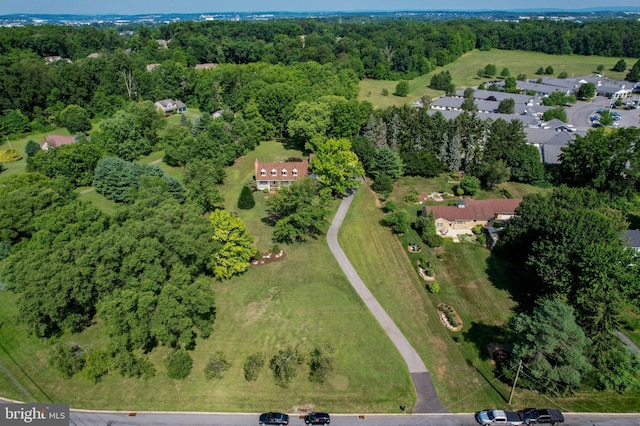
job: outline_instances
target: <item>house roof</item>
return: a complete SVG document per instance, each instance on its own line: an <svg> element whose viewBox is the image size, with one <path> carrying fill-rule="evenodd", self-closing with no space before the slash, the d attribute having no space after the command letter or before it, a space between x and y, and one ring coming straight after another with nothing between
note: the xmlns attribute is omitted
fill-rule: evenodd
<svg viewBox="0 0 640 426"><path fill-rule="evenodd" d="M456 206L423 206L423 214L427 214L431 211L433 211L436 219L443 219L452 222L459 220L469 221L474 220L486 221L494 218L498 214L513 214L523 199L499 199L477 200L469 199L464 202L465 207L463 208Z"/></svg>
<svg viewBox="0 0 640 426"><path fill-rule="evenodd" d="M47 147L55 148L63 145L74 144L74 136L56 135L52 134L48 134L44 139L42 145L47 144Z"/></svg>
<svg viewBox="0 0 640 426"><path fill-rule="evenodd" d="M622 236L622 238L628 245L629 246L633 248L640 248L640 230L627 230Z"/></svg>
<svg viewBox="0 0 640 426"><path fill-rule="evenodd" d="M540 103L540 100L528 95L494 91L484 90L474 90L474 99L487 100L493 97L497 103L504 99L511 98L517 104ZM464 91L459 91L455 94L462 97L464 95Z"/></svg>
<svg viewBox="0 0 640 426"><path fill-rule="evenodd" d="M307 176L309 172L309 161L305 160L297 162L261 162L256 158L254 169L256 180L287 181L293 181L301 179ZM261 175L262 170L266 171L266 176ZM295 169L297 171L297 175L292 174Z"/></svg>

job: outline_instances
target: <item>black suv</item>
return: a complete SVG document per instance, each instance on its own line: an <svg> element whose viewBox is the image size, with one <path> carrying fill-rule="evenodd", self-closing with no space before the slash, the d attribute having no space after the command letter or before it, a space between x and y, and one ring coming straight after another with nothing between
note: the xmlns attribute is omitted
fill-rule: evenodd
<svg viewBox="0 0 640 426"><path fill-rule="evenodd" d="M551 409L543 409L530 408L522 410L519 412L523 420L526 425L535 424L550 424L555 425L555 424L564 422L564 418L562 414L559 410Z"/></svg>
<svg viewBox="0 0 640 426"><path fill-rule="evenodd" d="M264 413L260 415L259 420L259 424L287 425L288 425L289 421L289 417L287 414L275 412L267 412L269 413Z"/></svg>
<svg viewBox="0 0 640 426"><path fill-rule="evenodd" d="M330 424L330 417L328 413L315 412L311 412L305 416L304 420L307 425L316 425L320 424L325 425Z"/></svg>

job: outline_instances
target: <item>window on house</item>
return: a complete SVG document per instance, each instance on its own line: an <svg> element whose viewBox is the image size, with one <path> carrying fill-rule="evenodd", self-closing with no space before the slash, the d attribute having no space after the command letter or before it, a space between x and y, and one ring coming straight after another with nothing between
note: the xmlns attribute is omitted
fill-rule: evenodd
<svg viewBox="0 0 640 426"><path fill-rule="evenodd" d="M286 169L282 169L281 173L283 177L284 176L287 176L287 171Z"/></svg>
<svg viewBox="0 0 640 426"><path fill-rule="evenodd" d="M298 176L298 171L297 169L293 169L292 171L292 175L294 176Z"/></svg>
<svg viewBox="0 0 640 426"><path fill-rule="evenodd" d="M262 176L266 176L266 171L265 169L261 169L260 174Z"/></svg>
<svg viewBox="0 0 640 426"><path fill-rule="evenodd" d="M271 176L277 176L277 171L276 169L272 169L271 172Z"/></svg>
<svg viewBox="0 0 640 426"><path fill-rule="evenodd" d="M436 223L436 226L439 227L443 227L443 223Z"/></svg>
<svg viewBox="0 0 640 426"><path fill-rule="evenodd" d="M466 221L460 220L456 220L455 223L459 225L462 225L466 223Z"/></svg>

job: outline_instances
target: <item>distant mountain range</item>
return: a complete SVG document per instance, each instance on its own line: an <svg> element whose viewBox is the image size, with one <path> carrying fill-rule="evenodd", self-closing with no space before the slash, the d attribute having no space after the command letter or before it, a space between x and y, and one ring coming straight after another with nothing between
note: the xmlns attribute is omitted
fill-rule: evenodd
<svg viewBox="0 0 640 426"><path fill-rule="evenodd" d="M0 26L15 26L48 24L69 25L114 25L166 23L180 21L200 21L215 20L238 21L260 21L303 18L312 19L339 19L344 21L368 19L381 19L400 18L420 20L442 20L465 17L495 20L502 19L514 20L536 18L587 20L640 16L640 6L636 7L629 6L625 7L612 6L606 7L579 9L544 9L490 10L492 9L467 11L455 10L408 10L386 11L372 10L368 11L302 12L233 12L147 14L127 15L114 14L94 15L60 14L20 14L0 15Z"/></svg>

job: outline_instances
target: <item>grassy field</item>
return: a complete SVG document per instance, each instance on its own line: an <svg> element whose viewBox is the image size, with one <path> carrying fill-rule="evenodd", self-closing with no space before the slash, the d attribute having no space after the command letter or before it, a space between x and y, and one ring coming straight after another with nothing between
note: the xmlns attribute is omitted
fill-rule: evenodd
<svg viewBox="0 0 640 426"><path fill-rule="evenodd" d="M379 225L382 219L381 200L365 187L358 192L341 230L340 242L347 255L362 278L421 355L431 373L439 396L448 409L454 412L472 411L485 406L508 408L509 385L496 380L486 346L502 338L499 328L523 299L524 290L517 285L527 280L518 278L521 273L512 265L494 256L486 248L476 245L447 242L443 247L435 249L423 248L420 253L411 253L406 249L410 243L419 243L419 237L412 231L399 238ZM551 401L534 392L518 389L514 395L512 407L551 404L565 410L586 411L637 411L639 392L629 392L622 394L607 392L587 392ZM438 190L444 178L426 180L413 178L404 178L399 181L391 197L410 212L416 212L418 206L402 203L403 196L416 188ZM454 307L460 315L465 326L456 334L444 328L436 314L437 303L445 303ZM428 260L433 267L442 291L436 295L427 292L417 270L417 259ZM511 191L522 196L537 189L512 183Z"/></svg>
<svg viewBox="0 0 640 426"><path fill-rule="evenodd" d="M0 292L0 304L8 308L0 310L0 341L3 345L0 361L36 399L44 401L65 401L74 406L128 410L154 409L220 411L261 411L266 407L294 412L299 407L314 407L340 412L395 412L399 405L413 406L415 396L407 369L394 347L355 294L336 264L322 238L303 245L285 246L285 257L282 261L262 266L252 266L247 273L230 281L213 283L217 300L217 319L211 339L199 340L193 355L194 366L191 376L182 382L167 379L162 361L167 353L166 348L158 347L149 355L159 371L155 377L146 381L125 379L113 374L94 386L81 376L64 380L47 365L48 343L27 336L22 325L16 323L16 296L8 292ZM253 352L263 352L269 358L290 344L306 354L316 347L333 348L334 373L324 386L307 382L307 365L300 366L298 376L286 390L276 386L266 365L257 381L249 383L242 378L242 365L246 357ZM266 142L250 155L239 159L228 171L227 183L224 187L229 208L234 207L241 184L252 181L254 159L277 160L301 154L276 142ZM257 207L248 211L239 211L253 235L262 236L258 246L264 251L272 246L270 229L262 223L264 199L263 193L256 193ZM202 372L209 355L223 349L233 366L221 381L206 382ZM82 333L62 338L89 347L100 347L106 343L100 321ZM25 399L3 376L0 380L0 394L11 398ZM96 197L95 191L82 197Z"/></svg>
<svg viewBox="0 0 640 426"><path fill-rule="evenodd" d="M436 251L424 249L420 255L409 253L405 244L379 224L383 217L377 196L364 187L357 195L340 232L340 244L361 277L423 358L431 374L440 398L450 411L472 411L481 406L504 406L509 387L493 379L486 353L478 339L463 337L479 328L491 328L502 324L508 317L511 309L515 304L508 291L497 286L489 280L487 273L489 252L480 246L457 244L450 244ZM455 307L465 324L464 330L456 335L462 335L463 343L459 344L452 338L457 334L446 329L437 316L436 306L441 301ZM433 265L442 290L439 295L429 294L425 289L425 282L417 275L416 264L418 257L427 258ZM407 239L415 243L419 240L408 235ZM444 257L442 261L437 258L438 253Z"/></svg>
<svg viewBox="0 0 640 426"><path fill-rule="evenodd" d="M509 69L511 76L515 77L519 74L526 74L528 79L535 79L541 76L535 74L539 67L553 66L555 76L564 71L570 76L591 75L597 73L597 66L601 64L605 66L603 73L605 77L622 80L626 77L626 72L615 72L610 70L620 58L613 58L597 56L559 55L549 55L541 53L520 51L506 51L493 49L488 51L475 50L468 52L455 62L438 68L430 73L416 78L410 81L410 94L406 97L400 97L392 95L398 81L361 80L360 85L359 100L365 100L370 102L377 108L385 108L389 106L410 103L424 96L435 97L443 95L443 91L435 91L427 87L433 75L448 70L452 76L452 80L458 89L466 87L476 87L483 81L477 75L478 69L483 68L488 64L495 64L499 74L504 67ZM624 58L630 68L638 58ZM389 96L383 96L381 91L385 88L389 91Z"/></svg>
<svg viewBox="0 0 640 426"><path fill-rule="evenodd" d="M298 407L310 406L337 412L394 412L400 404L413 404L413 389L407 370L395 349L352 290L334 261L323 240L287 247L284 261L250 269L246 274L233 280L215 284L217 316L213 335L207 340L198 340L196 350L192 353L194 365L191 375L185 381L167 379L162 361L168 350L159 346L149 355L158 369L156 376L148 380L124 379L112 373L95 386L80 376L64 380L47 365L48 343L26 336L23 327L15 323L15 296L8 292L0 292L0 322L1 362L37 400L67 402L76 407L124 410L240 411L257 412L267 408L292 412ZM269 360L277 351L290 345L306 353L316 347L333 348L335 372L325 385L310 384L306 378L307 365L300 366L298 375L287 389L277 388L266 365L255 383L243 380L242 365L245 358L253 352L263 352ZM207 382L202 372L209 355L223 349L232 366L222 380ZM105 343L98 323L82 333L63 339L92 347L98 347ZM24 399L4 378L0 376L0 394L9 398Z"/></svg>

